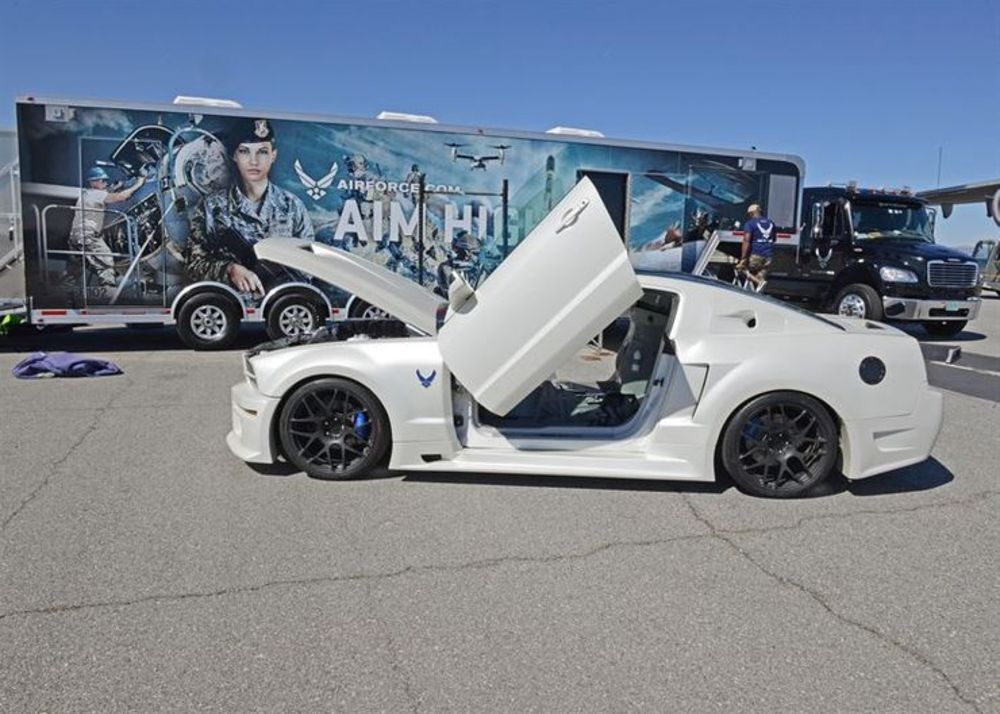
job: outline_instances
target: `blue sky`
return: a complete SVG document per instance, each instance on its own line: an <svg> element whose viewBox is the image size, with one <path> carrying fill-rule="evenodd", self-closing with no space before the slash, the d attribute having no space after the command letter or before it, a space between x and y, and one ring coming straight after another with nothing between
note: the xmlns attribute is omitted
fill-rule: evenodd
<svg viewBox="0 0 1000 714"><path fill-rule="evenodd" d="M540 131L559 124L597 129L616 137L795 153L805 158L807 184L856 179L866 185L935 186L939 147L943 147L942 185L1000 177L1000 0L784 2L588 2L373 1L194 2L6 0L0 8L0 126L14 126L13 99L24 94L165 102L180 94L228 97L254 108L369 117L384 109L430 114L444 122ZM966 206L937 227L940 242L965 245L998 232L982 206Z"/></svg>

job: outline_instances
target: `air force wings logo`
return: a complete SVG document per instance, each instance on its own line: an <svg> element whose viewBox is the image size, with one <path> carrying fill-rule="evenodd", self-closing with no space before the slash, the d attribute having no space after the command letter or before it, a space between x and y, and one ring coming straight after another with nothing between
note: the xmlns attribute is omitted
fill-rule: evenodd
<svg viewBox="0 0 1000 714"><path fill-rule="evenodd" d="M433 382L436 376L436 370L432 371L429 376L424 376L418 368L415 373L421 385L425 388L429 388Z"/></svg>
<svg viewBox="0 0 1000 714"><path fill-rule="evenodd" d="M314 179L306 173L298 159L294 161L294 169L301 183L306 189L306 193L313 199L317 201L323 197L332 184L336 175L338 168L337 162L332 165L329 173L319 179Z"/></svg>

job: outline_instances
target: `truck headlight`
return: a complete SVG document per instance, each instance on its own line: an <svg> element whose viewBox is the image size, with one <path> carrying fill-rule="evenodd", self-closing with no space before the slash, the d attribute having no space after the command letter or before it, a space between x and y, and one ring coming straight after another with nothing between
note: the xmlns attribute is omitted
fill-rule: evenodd
<svg viewBox="0 0 1000 714"><path fill-rule="evenodd" d="M886 282L901 283L918 283L918 276L913 271L901 268L885 266L880 268L879 273L882 280Z"/></svg>

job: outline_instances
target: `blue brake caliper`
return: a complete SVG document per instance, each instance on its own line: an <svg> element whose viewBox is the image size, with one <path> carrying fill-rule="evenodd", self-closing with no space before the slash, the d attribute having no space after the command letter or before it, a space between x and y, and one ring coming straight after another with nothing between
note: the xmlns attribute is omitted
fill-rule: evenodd
<svg viewBox="0 0 1000 714"><path fill-rule="evenodd" d="M361 438L367 440L369 437L371 425L366 415L362 412L357 412L354 419L354 432Z"/></svg>

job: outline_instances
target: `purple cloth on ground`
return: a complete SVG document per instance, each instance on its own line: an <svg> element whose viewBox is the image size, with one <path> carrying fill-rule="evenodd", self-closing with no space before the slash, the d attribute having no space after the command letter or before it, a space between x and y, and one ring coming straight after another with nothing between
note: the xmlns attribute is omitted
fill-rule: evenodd
<svg viewBox="0 0 1000 714"><path fill-rule="evenodd" d="M122 370L114 363L104 360L82 356L71 353L53 353L37 352L26 358L13 367L12 372L15 377L29 379L46 376L69 377L107 376L121 374Z"/></svg>

